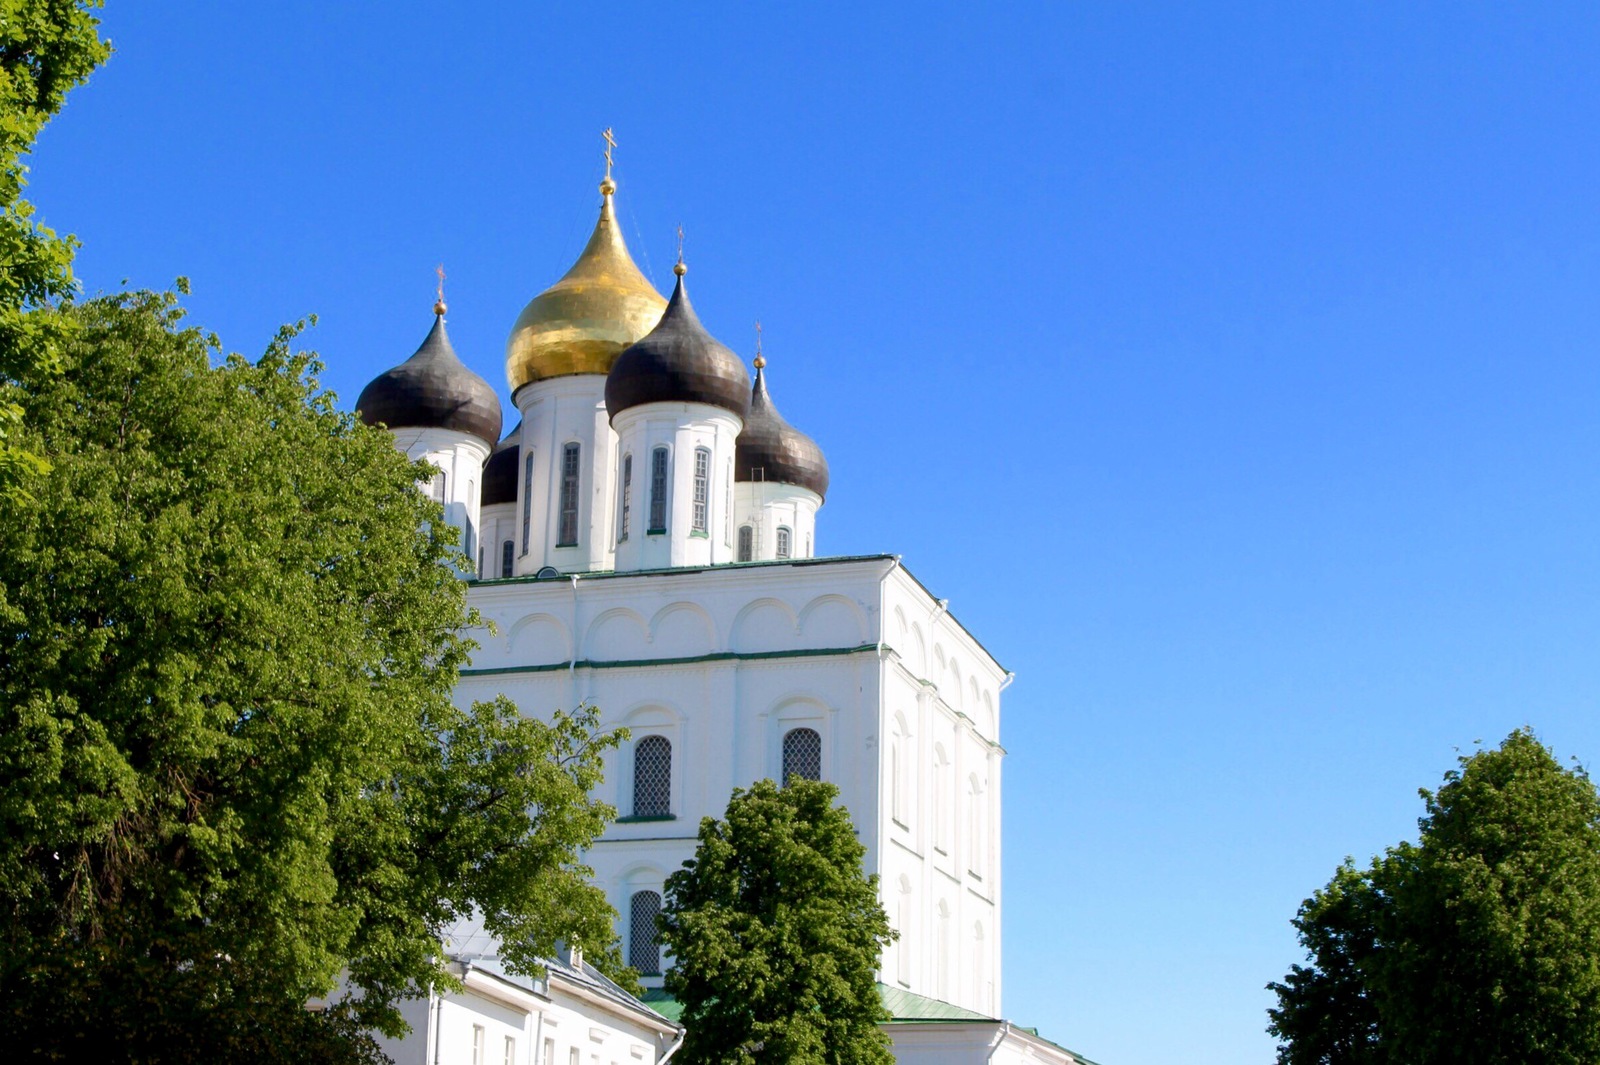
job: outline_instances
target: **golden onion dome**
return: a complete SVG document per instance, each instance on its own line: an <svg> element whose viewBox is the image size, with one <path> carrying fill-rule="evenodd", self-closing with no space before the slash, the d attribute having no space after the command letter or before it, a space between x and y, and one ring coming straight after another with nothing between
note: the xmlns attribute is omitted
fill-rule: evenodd
<svg viewBox="0 0 1600 1065"><path fill-rule="evenodd" d="M615 219L612 200L615 184L608 178L601 185L603 201L596 227L577 261L558 282L528 303L517 319L507 343L506 373L513 393L524 385L549 378L577 374L607 374L618 354L655 328L667 303L634 264Z"/></svg>

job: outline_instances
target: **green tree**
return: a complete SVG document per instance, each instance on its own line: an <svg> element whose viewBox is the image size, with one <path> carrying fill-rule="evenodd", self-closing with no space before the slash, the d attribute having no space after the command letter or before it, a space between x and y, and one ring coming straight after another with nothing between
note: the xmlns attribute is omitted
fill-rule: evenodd
<svg viewBox="0 0 1600 1065"><path fill-rule="evenodd" d="M294 329L285 329L258 362L219 356L216 340L184 325L175 296L140 292L66 307L76 324L57 368L22 379L23 443L49 460L26 506L0 501L0 907L0 1017L10 1039L60 1039L54 1016L79 1016L102 1028L149 1013L152 1028L112 1032L129 1055L160 1035L159 1018L238 1017L241 1030L329 991L342 969L362 994L334 1014L395 1031L395 1000L435 982L440 931L476 909L525 972L567 939L623 978L608 906L578 858L615 812L589 798L608 745L592 708L530 721L503 699L459 710L451 700L459 668L472 646L453 530L415 485L433 472L396 451L388 435L336 410L312 355L291 350Z"/></svg>
<svg viewBox="0 0 1600 1065"><path fill-rule="evenodd" d="M795 777L783 788L768 779L734 792L723 820L702 819L695 856L668 879L661 923L663 942L674 958L664 987L682 1003L687 1036L679 1058L687 1063L825 1063L829 1065L885 1065L893 1060L879 1023L888 1019L874 979L882 949L896 937L877 898L877 878L862 873L863 850L846 809L836 806L837 787Z"/></svg>
<svg viewBox="0 0 1600 1065"><path fill-rule="evenodd" d="M1600 1059L1600 796L1582 768L1565 768L1528 730L1518 730L1496 748L1464 756L1437 792L1421 791L1425 806L1418 843L1400 843L1360 872L1348 860L1328 885L1304 902L1294 922L1311 964L1293 967L1283 982L1269 985L1279 998L1268 1029L1280 1039L1279 1061L1285 1065L1356 1063L1591 1063Z"/></svg>
<svg viewBox="0 0 1600 1065"><path fill-rule="evenodd" d="M76 291L71 268L76 242L37 223L32 205L22 198L28 168L23 162L47 121L61 109L66 95L108 57L110 47L97 35L98 21L90 12L100 4L68 0L0 0L0 383L14 382L21 375L51 365L70 320L54 313L55 305ZM41 457L16 444L21 408L14 397L0 393L0 494L14 494L27 476L42 469Z"/></svg>

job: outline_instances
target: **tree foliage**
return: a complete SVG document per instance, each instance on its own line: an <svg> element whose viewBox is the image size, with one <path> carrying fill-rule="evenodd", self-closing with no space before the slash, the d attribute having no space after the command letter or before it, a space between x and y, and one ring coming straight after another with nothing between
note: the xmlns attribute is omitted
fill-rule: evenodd
<svg viewBox="0 0 1600 1065"><path fill-rule="evenodd" d="M1600 1060L1600 797L1582 768L1564 768L1529 731L1520 729L1497 748L1463 757L1436 793L1425 791L1419 841L1392 847L1362 872L1346 861L1329 884L1304 902L1294 923L1311 964L1293 967L1283 982L1269 985L1279 998L1268 1029L1280 1039L1279 1060L1283 1065L1527 1061L1575 1065Z"/></svg>
<svg viewBox="0 0 1600 1065"><path fill-rule="evenodd" d="M395 1030L394 1001L435 981L440 931L475 910L525 971L567 939L619 972L609 908L577 857L615 812L589 799L608 745L592 708L530 721L503 699L458 710L451 693L471 645L453 530L415 485L433 470L396 452L388 435L336 410L311 355L291 350L294 329L285 329L258 362L218 357L217 341L183 325L175 296L139 292L66 307L76 323L57 370L23 379L23 443L49 460L27 504L0 501L0 907L8 931L0 945L0 1017L19 1039L46 1009L72 1011L59 997L115 987L127 1002L159 1001L172 1017L300 1003L329 991L342 969L363 996L340 1007L351 1019ZM137 1015L81 1002L87 1019Z"/></svg>
<svg viewBox="0 0 1600 1065"><path fill-rule="evenodd" d="M37 223L33 207L22 196L28 170L23 161L46 123L60 110L67 94L108 57L110 47L98 35L98 22L91 10L100 5L72 0L0 0L0 382L10 382L27 372L51 366L70 320L53 313L54 305L75 293L71 265L77 242ZM40 457L18 446L15 439L20 408L14 398L0 394L0 493L15 493L26 476L41 471Z"/></svg>
<svg viewBox="0 0 1600 1065"><path fill-rule="evenodd" d="M794 778L784 788L767 779L734 793L723 820L703 819L694 858L667 880L661 935L674 960L664 985L684 1006L682 1019L688 1031L679 1059L687 1063L826 1063L830 1065L879 1065L893 1061L879 1023L888 1019L874 981L881 950L895 938L877 896L877 878L862 873L863 851L847 811L834 805L838 792L833 785Z"/></svg>

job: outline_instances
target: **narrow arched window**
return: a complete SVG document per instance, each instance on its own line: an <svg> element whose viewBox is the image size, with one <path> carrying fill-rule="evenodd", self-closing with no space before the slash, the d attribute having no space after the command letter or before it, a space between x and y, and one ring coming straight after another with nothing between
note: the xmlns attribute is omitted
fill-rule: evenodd
<svg viewBox="0 0 1600 1065"><path fill-rule="evenodd" d="M664 737L656 735L643 738L635 748L634 765L634 791L633 814L641 818L670 815L672 750L670 741Z"/></svg>
<svg viewBox="0 0 1600 1065"><path fill-rule="evenodd" d="M630 898L628 965L644 976L658 976L661 972L657 920L661 907L661 895L654 891L647 890L634 893Z"/></svg>
<svg viewBox="0 0 1600 1065"><path fill-rule="evenodd" d="M753 561L753 528L749 525L743 525L739 528L738 539L738 561L743 562Z"/></svg>
<svg viewBox="0 0 1600 1065"><path fill-rule="evenodd" d="M631 510L632 453L623 456L619 510L619 522L618 543L624 542L628 539Z"/></svg>
<svg viewBox="0 0 1600 1065"><path fill-rule="evenodd" d="M668 467L669 459L668 448L659 447L652 450L651 463L651 494L649 510L649 527L647 532L657 534L666 532L667 514Z"/></svg>
<svg viewBox="0 0 1600 1065"><path fill-rule="evenodd" d="M442 505L446 502L447 477L445 473L441 471L435 475L431 482L430 493L434 500Z"/></svg>
<svg viewBox="0 0 1600 1065"><path fill-rule="evenodd" d="M780 559L786 559L791 557L791 551L792 535L789 527L781 526L777 529L776 544L776 557Z"/></svg>
<svg viewBox="0 0 1600 1065"><path fill-rule="evenodd" d="M805 545L805 553L804 557L809 558L813 557L812 534L808 532L806 536Z"/></svg>
<svg viewBox="0 0 1600 1065"><path fill-rule="evenodd" d="M531 451L525 458L525 476L523 490L522 532L521 540L522 544L522 553L527 554L530 548L529 540L530 536L531 507L533 492L534 475L535 471L534 456Z"/></svg>
<svg viewBox="0 0 1600 1065"><path fill-rule="evenodd" d="M704 534L708 532L709 506L709 467L711 454L708 448L700 447L695 449L694 458L694 470L692 530Z"/></svg>
<svg viewBox="0 0 1600 1065"><path fill-rule="evenodd" d="M797 776L806 780L821 781L821 740L818 732L810 728L800 727L791 730L784 735L782 746L782 778L784 783Z"/></svg>
<svg viewBox="0 0 1600 1065"><path fill-rule="evenodd" d="M514 576L514 541L507 539L501 544L500 577L505 578Z"/></svg>
<svg viewBox="0 0 1600 1065"><path fill-rule="evenodd" d="M568 443L563 447L562 474L559 504L558 546L576 546L578 538L578 524L580 449L579 443Z"/></svg>

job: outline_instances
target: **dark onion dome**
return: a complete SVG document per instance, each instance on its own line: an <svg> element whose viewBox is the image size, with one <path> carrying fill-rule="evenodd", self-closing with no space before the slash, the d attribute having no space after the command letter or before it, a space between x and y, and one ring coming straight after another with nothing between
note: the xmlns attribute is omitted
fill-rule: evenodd
<svg viewBox="0 0 1600 1065"><path fill-rule="evenodd" d="M498 444L485 464L480 492L480 506L485 507L498 504L515 502L517 496L522 423L520 423Z"/></svg>
<svg viewBox="0 0 1600 1065"><path fill-rule="evenodd" d="M498 396L488 383L461 363L448 339L444 322L444 304L435 305L436 321L423 343L408 360L376 377L364 388L357 401L357 413L366 424L390 428L443 428L475 435L493 449L502 429L502 412Z"/></svg>
<svg viewBox="0 0 1600 1065"><path fill-rule="evenodd" d="M758 354L755 382L743 429L736 441L735 458L735 480L742 482L766 482L796 485L813 491L820 497L825 497L829 482L829 469L822 451L812 438L791 426L778 411L770 398L764 378L764 360Z"/></svg>
<svg viewBox="0 0 1600 1065"><path fill-rule="evenodd" d="M750 380L742 360L705 330L691 306L684 283L682 263L674 268L678 276L675 290L657 326L618 356L606 379L605 403L612 421L624 410L650 403L668 402L700 403L718 406L743 418L748 408Z"/></svg>

